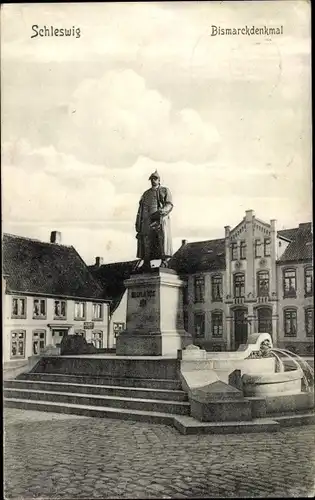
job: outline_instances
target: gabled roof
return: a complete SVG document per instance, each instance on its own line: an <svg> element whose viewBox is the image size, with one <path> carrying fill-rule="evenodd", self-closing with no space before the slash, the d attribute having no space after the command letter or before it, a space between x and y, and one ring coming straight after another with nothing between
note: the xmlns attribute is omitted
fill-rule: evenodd
<svg viewBox="0 0 315 500"><path fill-rule="evenodd" d="M208 271L225 270L225 238L221 239L216 239L198 242L188 243L181 246L171 259L169 263L169 267L175 270L179 273L194 273L204 271Z"/></svg>
<svg viewBox="0 0 315 500"><path fill-rule="evenodd" d="M8 293L13 292L48 295L90 299L102 299L102 289L93 277L87 266L73 247L54 243L49 243L9 234L3 234L3 274L6 278L6 287Z"/></svg>
<svg viewBox="0 0 315 500"><path fill-rule="evenodd" d="M287 232L287 236L291 241L280 258L279 258L278 262L303 261L312 260L313 254L313 239L312 226L311 222L300 224L298 228L295 228L287 230L279 231L279 233Z"/></svg>
<svg viewBox="0 0 315 500"><path fill-rule="evenodd" d="M293 228L289 229L286 229L280 230L276 233L278 233L278 237L284 238L291 241L294 239L299 228Z"/></svg>
<svg viewBox="0 0 315 500"><path fill-rule="evenodd" d="M139 260L130 261L113 263L106 264L98 267L94 265L89 266L90 271L103 290L103 297L111 300L110 309L111 315L118 306L125 292L124 281L130 277L131 273L135 271L139 262Z"/></svg>

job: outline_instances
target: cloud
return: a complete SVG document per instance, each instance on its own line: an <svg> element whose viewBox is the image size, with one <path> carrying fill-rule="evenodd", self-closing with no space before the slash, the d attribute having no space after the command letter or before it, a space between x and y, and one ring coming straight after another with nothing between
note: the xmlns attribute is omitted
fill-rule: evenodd
<svg viewBox="0 0 315 500"><path fill-rule="evenodd" d="M156 160L173 162L183 160L194 163L202 163L211 159L217 154L219 143L219 136L213 123L204 121L194 109L185 108L178 110L173 108L171 102L159 92L147 87L145 80L132 70L108 71L102 78L85 80L77 88L68 107L68 114L60 118L59 127L51 130L52 140L58 149L81 158L85 162L102 164L112 168L131 166L140 155Z"/></svg>
<svg viewBox="0 0 315 500"><path fill-rule="evenodd" d="M83 164L72 157L56 151L53 146L36 150L32 150L27 142L23 140L13 144L4 144L2 157L3 169L3 199L4 217L11 220L38 221L44 219L54 221L86 221L90 219L103 220L112 216L115 205L116 189L110 181L99 175L97 167Z"/></svg>
<svg viewBox="0 0 315 500"><path fill-rule="evenodd" d="M59 152L53 146L33 150L27 141L22 140L12 144L4 144L2 153L3 173L3 211L4 231L48 240L50 230L62 230L64 244L73 244L85 260L91 263L96 255L104 256L106 261L115 261L135 258L136 247L134 225L139 199L144 190L149 187L148 175L157 168L160 173L163 184L170 188L173 196L174 206L171 223L175 249L179 246L181 239L192 241L223 237L224 225L236 225L247 209L253 208L260 219L267 220L277 218L285 226L293 226L310 218L311 210L311 196L307 197L307 180L305 176L285 176L285 169L277 174L277 180L273 176L272 169L247 168L237 169L227 165L205 164L197 166L184 162L170 163L153 161L144 157L139 158L131 168L114 170L103 166L80 162L73 157ZM300 195L295 194L298 188Z"/></svg>

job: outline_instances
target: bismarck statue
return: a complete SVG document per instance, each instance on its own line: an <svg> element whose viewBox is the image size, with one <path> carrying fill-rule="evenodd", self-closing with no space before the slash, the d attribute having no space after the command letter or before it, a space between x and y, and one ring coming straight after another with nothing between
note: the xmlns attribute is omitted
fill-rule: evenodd
<svg viewBox="0 0 315 500"><path fill-rule="evenodd" d="M160 185L160 177L157 170L148 177L151 182L151 188L145 191L141 197L135 225L137 236L137 258L143 260L143 265L140 270L146 271L151 269L150 260L161 260L161 267L167 267L167 261L173 254L171 234L170 219L169 215L173 208L172 197L169 189Z"/></svg>

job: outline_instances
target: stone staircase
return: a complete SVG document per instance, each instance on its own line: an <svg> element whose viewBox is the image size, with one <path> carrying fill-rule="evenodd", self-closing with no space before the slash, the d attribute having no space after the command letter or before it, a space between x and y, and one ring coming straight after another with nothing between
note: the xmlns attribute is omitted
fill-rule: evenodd
<svg viewBox="0 0 315 500"><path fill-rule="evenodd" d="M75 414L81 415L145 421L155 423L173 424L174 416L190 416L190 406L187 395L181 388L181 380L168 378L164 379L158 379L123 377L115 377L103 375L68 374L60 373L44 373L35 371L21 374L14 380L4 381L4 403L5 407Z"/></svg>

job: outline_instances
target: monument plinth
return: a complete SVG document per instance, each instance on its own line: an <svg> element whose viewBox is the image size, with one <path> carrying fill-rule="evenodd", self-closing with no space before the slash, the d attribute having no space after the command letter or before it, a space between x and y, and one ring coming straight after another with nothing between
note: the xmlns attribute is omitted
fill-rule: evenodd
<svg viewBox="0 0 315 500"><path fill-rule="evenodd" d="M177 356L177 351L192 343L191 335L184 330L183 313L183 300L182 291L184 284L175 271L162 268L156 268L147 273L135 274L125 281L127 292L127 307L126 330L118 336L116 344L116 355L145 356Z"/></svg>

